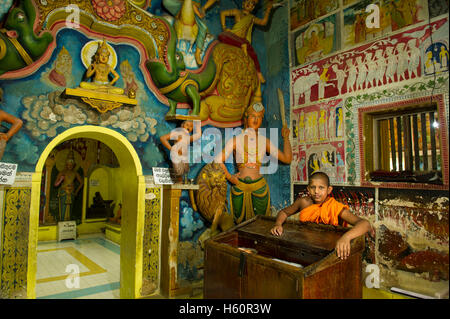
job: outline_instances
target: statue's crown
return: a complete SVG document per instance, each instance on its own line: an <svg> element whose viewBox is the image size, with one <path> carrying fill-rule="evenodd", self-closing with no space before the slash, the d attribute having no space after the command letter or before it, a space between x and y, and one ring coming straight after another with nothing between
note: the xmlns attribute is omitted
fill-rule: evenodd
<svg viewBox="0 0 450 319"><path fill-rule="evenodd" d="M99 53L103 51L107 52L108 56L110 54L107 44L105 40L104 38L102 42L99 42L97 52Z"/></svg>

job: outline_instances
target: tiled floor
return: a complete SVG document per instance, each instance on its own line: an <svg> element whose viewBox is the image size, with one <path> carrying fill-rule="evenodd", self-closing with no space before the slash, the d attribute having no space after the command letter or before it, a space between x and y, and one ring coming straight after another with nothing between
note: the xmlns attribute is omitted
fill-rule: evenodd
<svg viewBox="0 0 450 319"><path fill-rule="evenodd" d="M38 242L36 295L37 299L116 299L120 298L119 287L120 289L120 246L106 239L103 234L89 235L81 236L76 240L70 240L59 242ZM75 275L75 271L79 273L78 281Z"/></svg>

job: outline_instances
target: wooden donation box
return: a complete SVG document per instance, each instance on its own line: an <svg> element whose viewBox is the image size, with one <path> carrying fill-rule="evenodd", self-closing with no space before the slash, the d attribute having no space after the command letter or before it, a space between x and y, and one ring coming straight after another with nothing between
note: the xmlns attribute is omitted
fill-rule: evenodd
<svg viewBox="0 0 450 319"><path fill-rule="evenodd" d="M345 260L338 259L334 249L336 242L348 229L342 227L295 221L288 221L283 225L284 231L282 236L275 236L270 233L275 221L274 217L258 216L210 239L205 244L204 298L302 298L306 299L339 298L362 298L362 279L361 275L362 253L364 246L364 235L351 240L351 255Z"/></svg>

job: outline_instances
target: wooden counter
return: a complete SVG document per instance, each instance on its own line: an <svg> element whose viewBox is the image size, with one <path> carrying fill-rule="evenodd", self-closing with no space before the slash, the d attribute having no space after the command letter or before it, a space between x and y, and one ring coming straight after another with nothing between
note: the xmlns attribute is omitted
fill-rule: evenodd
<svg viewBox="0 0 450 319"><path fill-rule="evenodd" d="M275 217L256 216L256 217L208 240L205 244L204 298L303 298L307 299L336 298L362 298L362 279L361 274L362 252L364 248L364 236L353 239L351 243L351 255L345 260L340 260L336 255L334 249L336 242L348 229L341 227L311 223L303 223L295 221L287 221L284 225L284 232L282 236L275 236L270 233L275 221Z"/></svg>

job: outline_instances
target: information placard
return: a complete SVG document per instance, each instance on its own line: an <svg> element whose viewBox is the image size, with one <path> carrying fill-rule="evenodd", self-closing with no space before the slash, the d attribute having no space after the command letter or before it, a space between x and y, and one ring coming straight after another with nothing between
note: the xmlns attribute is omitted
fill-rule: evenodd
<svg viewBox="0 0 450 319"><path fill-rule="evenodd" d="M154 183L158 185L159 184L163 185L167 185L174 184L174 182L172 178L171 179L170 169L168 168L156 167L152 167L153 171Z"/></svg>
<svg viewBox="0 0 450 319"><path fill-rule="evenodd" d="M17 164L0 162L0 185L10 185L14 184L15 179L17 170Z"/></svg>

